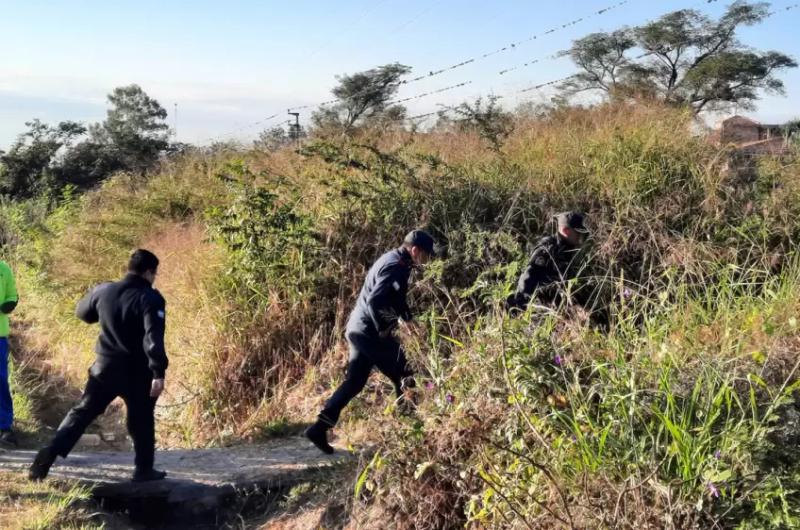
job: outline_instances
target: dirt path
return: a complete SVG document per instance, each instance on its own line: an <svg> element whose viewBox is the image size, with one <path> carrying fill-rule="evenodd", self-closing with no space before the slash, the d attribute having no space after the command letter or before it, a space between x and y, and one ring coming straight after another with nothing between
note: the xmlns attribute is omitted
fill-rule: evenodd
<svg viewBox="0 0 800 530"><path fill-rule="evenodd" d="M321 470L353 460L357 456L340 449L332 456L324 455L303 438L293 437L262 444L210 449L157 451L155 466L170 473L166 480L147 483L135 483L130 481L133 464L133 454L129 452L89 452L72 454L66 459L58 459L50 474L52 478L78 482L92 487L94 497L112 509L123 509L131 513L144 510L150 519L160 514L165 520L178 518L183 521L213 517L236 496L255 491L278 491L311 479ZM0 469L24 473L36 453L28 450L0 451Z"/></svg>

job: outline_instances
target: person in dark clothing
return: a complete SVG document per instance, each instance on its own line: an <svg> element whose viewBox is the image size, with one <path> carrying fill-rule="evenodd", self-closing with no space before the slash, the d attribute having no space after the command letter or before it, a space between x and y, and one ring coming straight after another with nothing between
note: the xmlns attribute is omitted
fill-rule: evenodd
<svg viewBox="0 0 800 530"><path fill-rule="evenodd" d="M157 290L152 287L156 277L159 261L155 255L146 250L138 249L131 255L127 275L120 281L101 284L91 290L77 305L76 316L88 324L100 323L100 333L95 349L97 358L89 371L88 381L79 403L71 409L60 425L52 441L38 452L29 472L29 479L40 480L46 477L57 456L66 457L89 425L117 396L125 400L127 411L127 426L134 443L135 461L134 481L162 480L167 473L153 468L155 447L154 410L156 401L164 388L164 380L168 362L164 344L165 324L165 300Z"/></svg>
<svg viewBox="0 0 800 530"><path fill-rule="evenodd" d="M585 227L583 214L575 212L565 212L555 216L557 227L556 235L542 238L534 250L528 265L519 278L516 291L506 299L506 309L511 313L525 311L534 296L544 303L552 303L557 299L559 285L575 277L579 265L576 258L588 235L588 231Z"/></svg>
<svg viewBox="0 0 800 530"><path fill-rule="evenodd" d="M346 378L327 401L317 420L305 433L306 437L325 453L330 454L334 451L327 441L327 431L336 425L342 410L365 386L372 370L375 366L392 381L398 399L402 399L404 388L413 387L412 373L400 344L391 334L399 325L412 335L417 333L412 314L407 303L407 296L409 277L413 268L425 264L434 254L434 240L428 233L416 229L407 235L402 246L381 256L370 269L346 327L346 337L350 350L350 355Z"/></svg>

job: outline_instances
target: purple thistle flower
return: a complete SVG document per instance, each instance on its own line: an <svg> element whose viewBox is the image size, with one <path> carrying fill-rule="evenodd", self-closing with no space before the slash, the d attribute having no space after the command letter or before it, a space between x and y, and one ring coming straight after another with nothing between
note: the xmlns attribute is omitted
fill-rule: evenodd
<svg viewBox="0 0 800 530"><path fill-rule="evenodd" d="M558 354L557 353L554 359L554 363L558 366L561 366L563 361L562 357Z"/></svg>
<svg viewBox="0 0 800 530"><path fill-rule="evenodd" d="M451 394L448 393L446 396L446 401L451 404L454 403L455 399L455 397Z"/></svg>
<svg viewBox="0 0 800 530"><path fill-rule="evenodd" d="M435 387L434 383L429 381L427 383L426 381L425 388L428 390L433 390Z"/></svg>
<svg viewBox="0 0 800 530"><path fill-rule="evenodd" d="M721 452L718 448L714 453L714 458L718 460L721 459Z"/></svg>
<svg viewBox="0 0 800 530"><path fill-rule="evenodd" d="M718 489L711 481L707 482L707 487L711 496L714 498L718 498L720 495L720 493Z"/></svg>

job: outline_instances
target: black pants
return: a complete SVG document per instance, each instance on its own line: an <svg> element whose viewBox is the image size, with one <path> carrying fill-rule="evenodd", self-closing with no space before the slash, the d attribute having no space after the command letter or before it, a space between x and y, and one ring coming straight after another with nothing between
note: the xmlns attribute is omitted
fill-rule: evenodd
<svg viewBox="0 0 800 530"><path fill-rule="evenodd" d="M338 421L342 410L365 386L373 367L377 367L381 372L389 378L394 386L397 397L401 397L404 383L408 386L413 386L412 373L400 344L392 337L383 338L371 337L355 332L348 332L346 337L350 347L350 358L345 379L326 403L324 408L319 415L319 419L328 426L334 426Z"/></svg>
<svg viewBox="0 0 800 530"><path fill-rule="evenodd" d="M133 440L135 452L135 464L137 469L147 470L153 467L155 447L154 414L156 399L149 397L152 378L140 375L120 374L115 377L108 377L90 372L89 378L80 401L69 412L61 423L50 446L60 457L66 457L73 448L91 422L105 411L108 405L117 397L121 397L125 402L127 410L127 429Z"/></svg>

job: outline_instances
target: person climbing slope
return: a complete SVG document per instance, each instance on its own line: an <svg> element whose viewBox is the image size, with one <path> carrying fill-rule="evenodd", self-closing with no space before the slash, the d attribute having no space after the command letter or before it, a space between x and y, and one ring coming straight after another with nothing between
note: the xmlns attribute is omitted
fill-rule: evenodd
<svg viewBox="0 0 800 530"><path fill-rule="evenodd" d="M577 274L579 252L588 237L589 232L585 226L585 215L575 212L565 212L555 216L557 229L555 236L546 236L541 239L534 250L527 266L519 278L515 292L506 299L506 309L511 313L525 311L534 297L545 303L552 303L557 299L560 287Z"/></svg>
<svg viewBox="0 0 800 530"><path fill-rule="evenodd" d="M373 367L377 368L392 381L398 400L403 399L404 388L413 386L412 373L401 345L392 333L399 326L413 336L418 332L407 299L408 283L412 269L423 266L435 253L434 240L430 234L421 230L414 230L406 236L401 246L382 255L369 270L346 328L346 337L350 351L350 356L346 378L327 401L316 422L306 430L305 435L314 445L327 454L332 454L334 450L327 441L327 433L338 421L342 410L365 386Z"/></svg>

